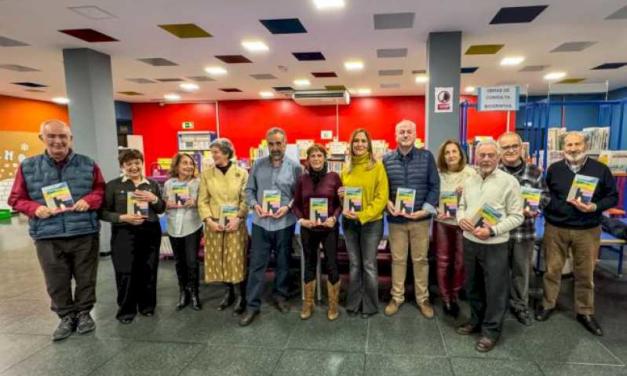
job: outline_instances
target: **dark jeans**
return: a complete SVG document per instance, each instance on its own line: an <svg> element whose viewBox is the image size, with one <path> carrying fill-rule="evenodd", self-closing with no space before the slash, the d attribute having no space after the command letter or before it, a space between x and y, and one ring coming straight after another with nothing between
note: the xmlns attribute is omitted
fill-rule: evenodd
<svg viewBox="0 0 627 376"><path fill-rule="evenodd" d="M60 317L84 311L90 311L96 301L95 291L96 287L98 260L99 242L99 233L87 235L65 238L34 240L37 254L45 279L47 291L51 299L51 309ZM72 278L75 282L74 295L72 292Z"/></svg>
<svg viewBox="0 0 627 376"><path fill-rule="evenodd" d="M467 295L471 310L470 323L476 326L481 326L482 335L494 340L498 339L501 334L504 317L507 309L509 290L509 282L508 243L494 244L483 244L474 242L464 238L463 240Z"/></svg>
<svg viewBox="0 0 627 376"><path fill-rule="evenodd" d="M111 255L116 277L118 311L115 318L122 319L132 319L138 311L142 313L154 312L156 305L156 294L157 274L159 259L159 252L161 241L161 229L158 222L145 222L140 226L116 226L112 227L111 248Z"/></svg>
<svg viewBox="0 0 627 376"><path fill-rule="evenodd" d="M510 261L511 277L511 284L509 304L512 309L519 311L528 309L528 303L529 283L531 266L531 262L534 246L534 240L527 240L517 241L511 238L508 244Z"/></svg>
<svg viewBox="0 0 627 376"><path fill-rule="evenodd" d="M202 227L195 232L183 237L176 237L168 236L171 243L175 260L175 267L178 279L179 289L182 291L186 289L197 291L199 284L199 273L198 252L200 245L200 241L202 234Z"/></svg>
<svg viewBox="0 0 627 376"><path fill-rule="evenodd" d="M247 308L251 311L259 311L261 304L261 296L265 282L265 273L272 250L274 250L276 255L276 267L273 291L273 295L276 300L286 300L288 297L288 281L290 254L292 237L294 232L295 225L276 231L267 231L261 227L253 224L252 229L252 243L250 257L249 274L247 284Z"/></svg>
<svg viewBox="0 0 627 376"><path fill-rule="evenodd" d="M459 292L464 282L464 264L462 242L462 230L457 226L437 221L434 221L434 244L436 253L437 275L437 281L441 297L446 304L457 300Z"/></svg>
<svg viewBox="0 0 627 376"><path fill-rule="evenodd" d="M328 280L331 284L335 284L339 279L339 275L336 257L339 232L339 227L335 226L332 230L328 231L310 230L301 226L301 232L300 232L305 260L305 274L304 279L306 283L313 281L315 278L318 255L320 244L322 244L324 253L327 270L327 276Z"/></svg>
<svg viewBox="0 0 627 376"><path fill-rule="evenodd" d="M347 297L346 310L355 312L360 311L364 313L370 314L378 312L378 283L377 260L376 258L378 246L383 234L383 220L378 220L361 225L360 222L343 218L343 224L344 234L347 250L349 256L350 274L350 278Z"/></svg>

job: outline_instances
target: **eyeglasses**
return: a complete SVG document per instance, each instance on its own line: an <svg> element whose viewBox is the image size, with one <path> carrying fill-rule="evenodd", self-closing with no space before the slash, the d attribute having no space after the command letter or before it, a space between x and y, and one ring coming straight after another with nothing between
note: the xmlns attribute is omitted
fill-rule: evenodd
<svg viewBox="0 0 627 376"><path fill-rule="evenodd" d="M519 144L512 144L514 145L509 145L503 146L500 148L504 151L515 151L520 149L521 145Z"/></svg>

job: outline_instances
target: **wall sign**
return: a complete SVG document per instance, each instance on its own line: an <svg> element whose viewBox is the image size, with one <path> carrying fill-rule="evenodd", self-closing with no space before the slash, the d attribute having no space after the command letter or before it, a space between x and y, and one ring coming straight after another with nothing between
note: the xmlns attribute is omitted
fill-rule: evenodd
<svg viewBox="0 0 627 376"><path fill-rule="evenodd" d="M190 121L185 121L187 122L182 122L182 129L193 129L194 127L194 122Z"/></svg>
<svg viewBox="0 0 627 376"><path fill-rule="evenodd" d="M517 111L519 107L520 86L496 86L494 87L479 87L477 90L477 111Z"/></svg>
<svg viewBox="0 0 627 376"><path fill-rule="evenodd" d="M453 87L435 87L435 96L434 94L435 102L435 106L434 113L448 113L453 111Z"/></svg>

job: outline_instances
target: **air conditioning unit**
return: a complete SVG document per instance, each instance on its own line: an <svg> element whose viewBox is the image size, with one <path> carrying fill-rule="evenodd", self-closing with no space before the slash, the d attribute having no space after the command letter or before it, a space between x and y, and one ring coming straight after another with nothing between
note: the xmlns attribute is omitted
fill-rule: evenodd
<svg viewBox="0 0 627 376"><path fill-rule="evenodd" d="M304 106L336 105L348 105L350 102L350 96L348 92L344 90L308 90L304 91L295 91L292 95L292 99L297 103Z"/></svg>

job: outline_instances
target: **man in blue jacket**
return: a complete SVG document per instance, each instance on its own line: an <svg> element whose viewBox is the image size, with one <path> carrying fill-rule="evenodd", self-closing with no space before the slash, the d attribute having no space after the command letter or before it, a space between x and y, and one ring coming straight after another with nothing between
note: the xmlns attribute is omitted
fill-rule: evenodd
<svg viewBox="0 0 627 376"><path fill-rule="evenodd" d="M95 291L98 260L100 224L98 218L97 211L102 204L105 182L100 170L94 161L86 156L74 153L71 148L72 134L68 125L58 120L49 120L42 123L39 137L44 142L46 149L44 153L25 159L17 170L15 181L7 203L17 211L29 216L29 233L34 240L38 258L44 275L48 293L51 299L51 309L62 319L51 338L55 341L69 337L75 331L82 334L95 330L95 323L91 317L90 312L96 300ZM72 197L73 206L64 208L47 207L43 192L48 187L60 183L66 183ZM75 288L72 292L72 279L74 278Z"/></svg>
<svg viewBox="0 0 627 376"><path fill-rule="evenodd" d="M416 125L412 121L402 120L396 126L397 149L385 155L383 160L389 183L389 200L387 205L389 228L389 239L392 257L392 298L384 311L387 316L395 315L404 301L404 284L406 275L408 251L410 251L413 265L414 287L416 302L422 315L427 318L433 318L434 312L429 300L428 283L428 262L427 258L429 239L430 218L437 210L440 182L434 157L429 151L417 149L414 144L416 139ZM403 205L396 206L397 196L399 189L415 202L407 208Z"/></svg>

